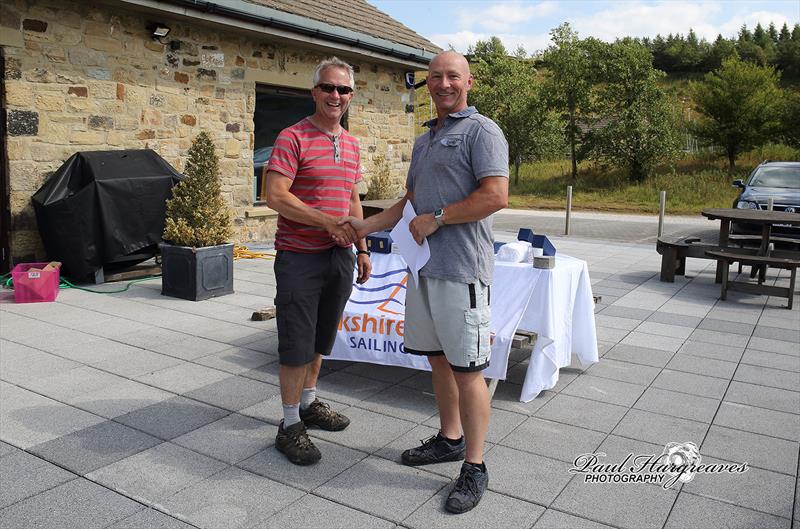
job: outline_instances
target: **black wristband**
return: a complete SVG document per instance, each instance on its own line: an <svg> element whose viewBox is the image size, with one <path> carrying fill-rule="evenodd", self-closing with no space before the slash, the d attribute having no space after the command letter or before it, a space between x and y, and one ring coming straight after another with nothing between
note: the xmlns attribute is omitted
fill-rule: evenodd
<svg viewBox="0 0 800 529"><path fill-rule="evenodd" d="M369 256L371 255L371 252L368 250L359 250L355 253L358 255L362 255L363 254Z"/></svg>

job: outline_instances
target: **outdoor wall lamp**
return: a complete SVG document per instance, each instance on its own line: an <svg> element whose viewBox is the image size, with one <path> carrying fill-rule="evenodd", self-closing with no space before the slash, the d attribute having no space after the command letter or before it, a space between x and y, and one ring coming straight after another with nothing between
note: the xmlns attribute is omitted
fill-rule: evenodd
<svg viewBox="0 0 800 529"><path fill-rule="evenodd" d="M163 24L159 23L152 23L147 26L148 31L150 31L153 39L159 41L167 36L171 32L171 28Z"/></svg>

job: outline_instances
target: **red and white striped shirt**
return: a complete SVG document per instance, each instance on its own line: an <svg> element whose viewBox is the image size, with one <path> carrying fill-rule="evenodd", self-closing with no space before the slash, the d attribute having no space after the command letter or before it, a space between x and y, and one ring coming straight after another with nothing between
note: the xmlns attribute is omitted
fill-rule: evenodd
<svg viewBox="0 0 800 529"><path fill-rule="evenodd" d="M358 140L343 129L339 135L335 137L314 125L307 117L296 124L283 130L276 140L268 165L268 170L277 172L293 180L290 191L308 206L334 216L349 216L351 195L354 185L362 180L360 168L360 154ZM336 245L326 230L296 222L278 215L275 249L309 253L325 250Z"/></svg>

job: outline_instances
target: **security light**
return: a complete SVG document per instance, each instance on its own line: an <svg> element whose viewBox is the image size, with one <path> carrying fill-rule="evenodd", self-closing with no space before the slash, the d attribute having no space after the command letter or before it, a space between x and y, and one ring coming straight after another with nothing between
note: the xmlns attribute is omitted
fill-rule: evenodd
<svg viewBox="0 0 800 529"><path fill-rule="evenodd" d="M151 32L153 39L159 40L167 36L170 32L171 28L163 24L157 23L153 23L148 25L147 29Z"/></svg>

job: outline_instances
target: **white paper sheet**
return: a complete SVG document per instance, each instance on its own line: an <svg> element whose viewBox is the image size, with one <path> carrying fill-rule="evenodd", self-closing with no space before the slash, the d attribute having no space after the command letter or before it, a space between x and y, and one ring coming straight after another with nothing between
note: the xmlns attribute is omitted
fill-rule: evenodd
<svg viewBox="0 0 800 529"><path fill-rule="evenodd" d="M397 246L401 255L408 266L414 280L414 286L417 287L419 283L418 276L419 270L426 264L430 257L430 249L427 239L423 241L422 245L417 244L412 235L409 228L409 224L417 215L410 201L407 201L403 211L403 216L398 222L390 233L393 241Z"/></svg>

